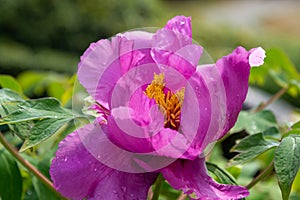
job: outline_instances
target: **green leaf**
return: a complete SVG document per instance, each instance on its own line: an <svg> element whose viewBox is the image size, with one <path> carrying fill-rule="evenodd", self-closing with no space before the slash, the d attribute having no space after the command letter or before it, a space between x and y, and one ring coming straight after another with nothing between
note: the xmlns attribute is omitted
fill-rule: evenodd
<svg viewBox="0 0 300 200"><path fill-rule="evenodd" d="M265 134L261 133L259 133L252 135L248 136L243 139L232 148L232 151L239 152L239 154L234 157L231 161L232 163L230 164L234 165L243 163L252 159L258 156L266 151L279 145L279 141L278 141L271 139L266 139Z"/></svg>
<svg viewBox="0 0 300 200"><path fill-rule="evenodd" d="M292 126L293 129L300 129L300 121L299 121L294 124Z"/></svg>
<svg viewBox="0 0 300 200"><path fill-rule="evenodd" d="M17 110L18 108L14 106L9 106L11 105L7 102L18 101L25 101L21 95L20 95L16 92L6 88L2 89L0 89L0 118L1 116L3 117ZM18 124L13 124L9 125L10 129L14 131L21 139L25 139L26 135L28 135L30 131L30 126L31 128L32 124L26 123L22 123Z"/></svg>
<svg viewBox="0 0 300 200"><path fill-rule="evenodd" d="M36 123L32 129L31 128L31 132L28 137L29 138L26 138L20 150L20 152L24 151L38 144L42 141L46 140L48 138L53 134L57 132L64 124L68 123L71 119L53 119L49 118L51 119L44 119Z"/></svg>
<svg viewBox="0 0 300 200"><path fill-rule="evenodd" d="M287 200L289 197L292 185L292 184L299 169L300 163L300 136L290 135L289 136L284 138L278 147L275 152L275 160L274 165L282 195L283 200Z"/></svg>
<svg viewBox="0 0 300 200"><path fill-rule="evenodd" d="M235 125L231 130L231 132L238 132L244 130L246 130L248 134L253 134L265 131L266 130L273 127L278 128L277 122L275 116L271 111L267 110L265 110L255 113L254 113L250 111L241 111L239 115L238 119Z"/></svg>
<svg viewBox="0 0 300 200"><path fill-rule="evenodd" d="M5 200L21 200L22 190L22 179L19 168L16 162L12 156L3 148L2 149L0 145L0 195L0 199Z"/></svg>
<svg viewBox="0 0 300 200"><path fill-rule="evenodd" d="M24 99L16 92L12 90L5 88L1 89L0 90L0 104L2 104L6 102L15 101L24 101ZM0 114L2 114L1 112Z"/></svg>
<svg viewBox="0 0 300 200"><path fill-rule="evenodd" d="M218 179L221 183L225 184L238 185L236 181L231 174L230 174L226 171L222 169L216 165L212 163L208 162L206 162L206 164L208 171L214 174Z"/></svg>
<svg viewBox="0 0 300 200"><path fill-rule="evenodd" d="M300 74L295 66L291 61L287 55L281 50L276 48L273 48L266 51L267 56L264 61L264 65L259 68L255 68L251 69L250 82L252 84L257 84L261 86L268 84L266 81L272 79L274 83L282 88L290 87L287 93L295 97L299 94L300 88Z"/></svg>
<svg viewBox="0 0 300 200"><path fill-rule="evenodd" d="M20 94L24 94L23 93L22 89L20 85L12 76L6 75L0 75L0 86L3 88L8 88L15 91Z"/></svg>
<svg viewBox="0 0 300 200"><path fill-rule="evenodd" d="M39 120L47 118L52 118L56 119L63 118L73 118L74 114L69 110L62 107L61 106L59 102L55 99L50 97L51 98L44 98L33 100L9 102L2 104L3 106L16 108L16 110L0 119L0 125L4 124L8 124L28 121L35 120Z"/></svg>
<svg viewBox="0 0 300 200"><path fill-rule="evenodd" d="M58 131L71 121L78 118L85 118L81 116L76 115L75 116L71 110L64 108L60 105L59 101L53 98L41 98L41 99L5 102L0 105L4 108L5 112L2 118L0 118L0 125L8 124L11 129L24 141L21 151L23 151L34 146L47 139Z"/></svg>
<svg viewBox="0 0 300 200"><path fill-rule="evenodd" d="M299 190L300 192L300 171L299 169L292 185L291 193L290 198L291 200L291 196L294 194L292 193L298 193L298 195L300 195Z"/></svg>
<svg viewBox="0 0 300 200"><path fill-rule="evenodd" d="M286 137L290 135L296 135L300 136L300 129L292 129L288 131L283 134L283 137Z"/></svg>
<svg viewBox="0 0 300 200"><path fill-rule="evenodd" d="M54 119L49 118L51 119L45 119L38 122L35 125L31 130L31 132L29 136L25 140L20 150L20 152L24 151L34 146L47 139L54 134L64 128L65 124L67 126L70 121L74 119L72 118L73 119L68 118ZM79 118L83 121L87 119L78 117L76 120L79 120Z"/></svg>
<svg viewBox="0 0 300 200"><path fill-rule="evenodd" d="M228 171L236 180L239 176L240 177L242 169L241 166L229 166L231 167L226 167L226 171Z"/></svg>
<svg viewBox="0 0 300 200"><path fill-rule="evenodd" d="M292 80L300 80L300 75L295 66L291 61L287 55L281 50L276 48L273 48L267 51L267 53L268 59L267 57L265 63L270 70L271 68L273 72L275 72L277 76L281 81L287 83L285 84L289 84L289 81ZM278 83L279 85L281 84L279 83Z"/></svg>

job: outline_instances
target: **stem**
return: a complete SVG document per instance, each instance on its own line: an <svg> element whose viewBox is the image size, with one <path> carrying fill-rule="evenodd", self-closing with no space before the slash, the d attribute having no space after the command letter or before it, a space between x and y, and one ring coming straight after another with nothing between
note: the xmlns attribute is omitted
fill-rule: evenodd
<svg viewBox="0 0 300 200"><path fill-rule="evenodd" d="M186 194L182 192L178 198L176 199L179 200L185 200L187 196Z"/></svg>
<svg viewBox="0 0 300 200"><path fill-rule="evenodd" d="M249 183L246 187L248 189L252 188L255 185L261 180L265 178L266 177L271 174L274 168L274 161L272 161L262 172Z"/></svg>
<svg viewBox="0 0 300 200"><path fill-rule="evenodd" d="M153 194L152 200L158 200L161 187L164 181L164 179L162 175L163 174L159 174L157 179L155 185L154 189Z"/></svg>
<svg viewBox="0 0 300 200"><path fill-rule="evenodd" d="M283 88L280 90L267 101L259 105L254 111L254 112L258 112L264 109L271 104L281 97L289 88L290 87L286 87L284 88Z"/></svg>
<svg viewBox="0 0 300 200"><path fill-rule="evenodd" d="M61 199L65 199L53 186L52 182L51 182L37 169L30 163L22 157L20 155L16 149L8 143L8 142L0 131L0 142L11 155L20 163L29 171L35 176L47 187Z"/></svg>

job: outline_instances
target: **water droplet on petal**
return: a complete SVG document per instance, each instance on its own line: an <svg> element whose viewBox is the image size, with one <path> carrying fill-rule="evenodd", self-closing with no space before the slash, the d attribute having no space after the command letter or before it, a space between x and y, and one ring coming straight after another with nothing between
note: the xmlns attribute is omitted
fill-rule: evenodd
<svg viewBox="0 0 300 200"><path fill-rule="evenodd" d="M117 191L115 190L111 191L115 194L117 194Z"/></svg>
<svg viewBox="0 0 300 200"><path fill-rule="evenodd" d="M66 156L63 161L66 162L68 159Z"/></svg>
<svg viewBox="0 0 300 200"><path fill-rule="evenodd" d="M98 169L99 168L94 168L95 173Z"/></svg>
<svg viewBox="0 0 300 200"><path fill-rule="evenodd" d="M125 192L126 192L126 188L127 190L126 186L121 186L122 191Z"/></svg>

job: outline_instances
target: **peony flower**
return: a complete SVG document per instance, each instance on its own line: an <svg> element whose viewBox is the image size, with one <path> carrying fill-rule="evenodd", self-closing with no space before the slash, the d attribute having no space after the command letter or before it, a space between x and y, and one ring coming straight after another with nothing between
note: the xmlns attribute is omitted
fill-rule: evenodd
<svg viewBox="0 0 300 200"><path fill-rule="evenodd" d="M192 41L191 21L190 17L178 16L170 20L164 28L158 30L154 33L143 31L132 31L118 34L110 40L104 39L90 45L81 58L78 68L78 79L96 103L91 107L99 114L94 122L70 134L61 142L51 165L50 172L55 188L64 196L74 199L147 199L148 191L150 187L155 181L160 172L173 188L181 190L195 199L240 199L249 195L248 190L241 186L220 184L213 180L208 174L205 163L205 152L209 149L209 145L223 137L233 126L241 109L247 93L249 72L252 65L261 65L265 56L264 51L261 47L247 51L242 47L238 47L230 54L220 59L214 64L206 63L203 48Z"/></svg>

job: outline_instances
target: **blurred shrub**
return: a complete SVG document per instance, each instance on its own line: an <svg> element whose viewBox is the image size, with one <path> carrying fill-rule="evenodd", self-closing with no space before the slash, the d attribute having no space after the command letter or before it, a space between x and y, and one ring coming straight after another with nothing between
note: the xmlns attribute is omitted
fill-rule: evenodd
<svg viewBox="0 0 300 200"><path fill-rule="evenodd" d="M30 0L26 1L12 0L0 0L0 66L28 68L28 67L39 68L52 68L62 71L70 71L65 68L77 62L76 58L83 52L92 41L96 41L100 38L107 38L118 32L147 25L149 21L155 17L159 17L159 7L156 0L147 1L139 0L131 1L133 0L91 0L87 1L83 0L66 0L62 1L56 0ZM69 52L69 54L62 54L63 50Z"/></svg>

